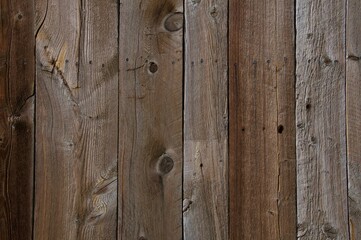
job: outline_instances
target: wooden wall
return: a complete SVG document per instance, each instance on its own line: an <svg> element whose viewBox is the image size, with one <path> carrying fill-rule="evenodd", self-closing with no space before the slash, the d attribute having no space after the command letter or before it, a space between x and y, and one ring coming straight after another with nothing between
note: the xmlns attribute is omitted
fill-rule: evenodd
<svg viewBox="0 0 361 240"><path fill-rule="evenodd" d="M124 0L0 0L0 240L75 240L79 239L140 240L230 240L257 239L262 240L321 239L354 240L361 239L361 36L361 2L355 0Z"/></svg>

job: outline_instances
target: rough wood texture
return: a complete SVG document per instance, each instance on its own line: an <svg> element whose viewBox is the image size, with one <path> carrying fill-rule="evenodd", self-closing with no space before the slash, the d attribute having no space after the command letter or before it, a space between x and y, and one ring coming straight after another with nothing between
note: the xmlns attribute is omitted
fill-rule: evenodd
<svg viewBox="0 0 361 240"><path fill-rule="evenodd" d="M35 239L116 239L117 187L117 154L118 102L118 5L116 1L78 0L36 0L37 15L36 20L37 65L36 138L36 174Z"/></svg>
<svg viewBox="0 0 361 240"><path fill-rule="evenodd" d="M297 1L296 29L297 29L296 49L297 69L296 94L297 146L297 191L298 235L299 239L348 239L347 179L346 166L345 103L345 13L346 1L326 0L315 1L311 0Z"/></svg>
<svg viewBox="0 0 361 240"><path fill-rule="evenodd" d="M184 184L183 209L184 239L190 240L207 239L228 240L228 139L227 72L227 1L223 0L212 1L207 0L201 1L186 1L185 22L185 83L184 124Z"/></svg>
<svg viewBox="0 0 361 240"><path fill-rule="evenodd" d="M229 162L230 216L230 239L296 239L295 184L295 143L294 104L294 2L283 0L251 0L243 1L231 0L229 11L229 32L230 114L230 158Z"/></svg>
<svg viewBox="0 0 361 240"><path fill-rule="evenodd" d="M34 62L35 64L34 51L35 43L33 35L34 13L34 4L32 0L0 0L0 58L0 238L5 240L32 239L33 193L33 169L34 123L33 119L34 113Z"/></svg>
<svg viewBox="0 0 361 240"><path fill-rule="evenodd" d="M361 11L361 2L357 0L349 0L347 6L346 35L346 89L346 109L347 131L348 168L348 197L349 213L350 235L350 239L353 240L361 239L361 136L361 126L360 122L361 116L361 99L360 101L361 92L361 19L360 15Z"/></svg>
<svg viewBox="0 0 361 240"><path fill-rule="evenodd" d="M183 2L179 0L136 0L122 2L120 6L120 36L119 40L120 52L120 83L119 92L120 96L119 151L119 216L118 239L126 240L131 239L151 239L165 240L182 238L182 90L182 44Z"/></svg>

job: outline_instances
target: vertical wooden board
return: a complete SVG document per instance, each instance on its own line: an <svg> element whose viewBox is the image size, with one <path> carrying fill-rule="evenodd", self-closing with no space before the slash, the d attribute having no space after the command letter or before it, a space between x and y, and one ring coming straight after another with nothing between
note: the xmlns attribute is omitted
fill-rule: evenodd
<svg viewBox="0 0 361 240"><path fill-rule="evenodd" d="M1 19L0 30L0 238L6 240L31 239L32 235L33 201L33 168L34 160L33 156L34 138L34 66L35 68L34 50L35 44L33 32L34 18L34 4L32 0L15 0L11 1L5 0L0 0L0 15Z"/></svg>
<svg viewBox="0 0 361 240"><path fill-rule="evenodd" d="M227 92L228 88L227 69L227 14L228 0L208 0L198 1L186 0L185 5L185 67L184 138L184 185L183 208L184 239L190 240L203 239L228 239L228 135L228 119Z"/></svg>
<svg viewBox="0 0 361 240"><path fill-rule="evenodd" d="M296 233L296 192L295 155L294 82L294 1L278 0L250 0L244 1L230 0L229 13L229 47L230 101L229 105L230 119L230 153L229 167L230 215L230 239L296 239Z"/></svg>
<svg viewBox="0 0 361 240"><path fill-rule="evenodd" d="M296 85L297 157L297 196L298 239L348 239L347 179L346 168L345 97L345 19L346 1L307 0L305 1L297 1L296 26L297 33L296 42Z"/></svg>
<svg viewBox="0 0 361 240"><path fill-rule="evenodd" d="M120 8L119 45L120 57L119 64L120 68L119 107L120 111L119 138L119 216L118 239L126 240L131 239L152 239L165 240L182 238L182 90L182 44L183 2L179 0L136 0L121 2Z"/></svg>
<svg viewBox="0 0 361 240"><path fill-rule="evenodd" d="M361 103L360 99L361 93L361 31L361 2L356 0L349 0L347 6L346 33L346 54L347 58L346 63L346 110L347 132L348 180L348 193L349 213L350 235L351 240L361 239L361 137L361 126L360 122L361 116Z"/></svg>
<svg viewBox="0 0 361 240"><path fill-rule="evenodd" d="M116 239L117 217L117 167L118 91L118 1L80 0L36 0L37 17L36 48L37 63L36 140L35 230L34 239Z"/></svg>

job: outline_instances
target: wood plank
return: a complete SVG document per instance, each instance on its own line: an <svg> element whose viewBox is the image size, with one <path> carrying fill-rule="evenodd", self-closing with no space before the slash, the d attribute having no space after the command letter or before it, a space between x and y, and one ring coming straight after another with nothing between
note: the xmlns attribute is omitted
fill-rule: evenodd
<svg viewBox="0 0 361 240"><path fill-rule="evenodd" d="M185 8L185 74L184 131L184 181L183 212L184 239L210 239L224 240L228 239L228 125L228 106L227 45L227 10L228 0L204 0L202 1L185 1Z"/></svg>
<svg viewBox="0 0 361 240"><path fill-rule="evenodd" d="M36 0L37 15L36 20L37 87L36 116L37 123L36 136L36 182L35 229L34 239L116 239L117 217L117 167L118 91L118 3L114 1L82 0Z"/></svg>
<svg viewBox="0 0 361 240"><path fill-rule="evenodd" d="M230 101L229 106L230 116L229 143L230 147L229 178L230 204L230 239L296 239L295 152L294 85L294 1L278 0L248 0L244 1L230 0L229 14L229 49Z"/></svg>
<svg viewBox="0 0 361 240"><path fill-rule="evenodd" d="M346 110L347 132L347 145L348 167L348 195L349 213L350 235L351 240L361 239L361 137L361 126L360 122L361 116L361 104L360 100L361 92L361 20L361 2L356 0L349 0L347 4L346 35L346 57Z"/></svg>
<svg viewBox="0 0 361 240"><path fill-rule="evenodd" d="M118 239L152 239L165 240L182 238L182 71L182 49L183 1L179 0L123 1L120 6L120 33L119 44L120 58L119 62L120 70L120 83L119 90L120 94L119 167L119 216Z"/></svg>
<svg viewBox="0 0 361 240"><path fill-rule="evenodd" d="M0 31L0 234L0 238L5 240L32 239L33 198L34 136L34 69L35 65L34 50L35 44L33 32L34 18L34 4L32 0L0 0L0 14L1 18Z"/></svg>
<svg viewBox="0 0 361 240"><path fill-rule="evenodd" d="M345 97L345 19L346 1L326 0L315 1L311 0L297 1L296 27L297 31L296 50L297 67L296 72L296 96L297 144L297 191L298 235L299 239L348 239L347 179L346 166Z"/></svg>

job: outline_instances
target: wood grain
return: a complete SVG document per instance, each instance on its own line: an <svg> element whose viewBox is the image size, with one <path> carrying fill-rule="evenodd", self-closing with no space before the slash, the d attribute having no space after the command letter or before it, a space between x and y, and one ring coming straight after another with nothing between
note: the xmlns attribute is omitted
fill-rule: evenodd
<svg viewBox="0 0 361 240"><path fill-rule="evenodd" d="M347 132L347 145L348 167L348 198L349 214L350 236L351 240L361 239L361 137L361 126L360 122L361 116L361 102L360 100L361 92L361 20L360 16L361 10L361 2L356 0L349 0L347 4L346 35L346 110Z"/></svg>
<svg viewBox="0 0 361 240"><path fill-rule="evenodd" d="M345 19L346 1L306 0L307 1L297 1L296 27L297 31L296 45L297 73L296 90L297 150L297 187L298 239L349 239L348 226L346 156L345 109Z"/></svg>
<svg viewBox="0 0 361 240"><path fill-rule="evenodd" d="M116 1L80 0L36 0L37 15L36 20L37 89L36 114L37 127L36 132L36 173L35 230L34 239L116 239L117 217L117 156L118 102L118 5Z"/></svg>
<svg viewBox="0 0 361 240"><path fill-rule="evenodd" d="M296 239L295 152L294 94L294 1L276 0L269 1L263 0L253 0L242 1L230 0L229 13L229 47L230 101L229 105L230 123L229 138L230 150L229 171L230 211L230 239Z"/></svg>
<svg viewBox="0 0 361 240"><path fill-rule="evenodd" d="M183 2L179 0L135 0L122 2L120 6L119 47L120 84L119 89L120 98L119 107L120 111L119 136L119 194L118 239L126 240L131 239L155 239L159 240L182 239L182 92L182 46Z"/></svg>
<svg viewBox="0 0 361 240"><path fill-rule="evenodd" d="M32 235L33 201L34 133L34 69L35 65L34 50L35 44L33 32L34 16L34 4L32 0L0 0L0 15L1 19L0 26L0 238L6 240L31 239Z"/></svg>
<svg viewBox="0 0 361 240"><path fill-rule="evenodd" d="M228 240L228 113L228 104L227 47L227 1L221 0L212 1L208 0L202 1L185 1L185 8L185 60L184 125L184 152L183 209L184 239L190 240L207 239Z"/></svg>

